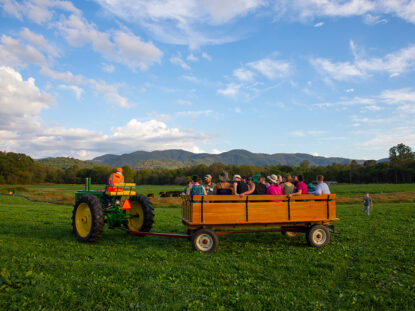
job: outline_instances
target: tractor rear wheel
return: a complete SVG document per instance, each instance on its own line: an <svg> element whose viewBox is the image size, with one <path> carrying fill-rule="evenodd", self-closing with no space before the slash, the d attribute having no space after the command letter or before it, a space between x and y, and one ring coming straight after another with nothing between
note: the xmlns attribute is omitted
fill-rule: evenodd
<svg viewBox="0 0 415 311"><path fill-rule="evenodd" d="M129 198L131 205L131 209L127 210L127 215L134 216L128 219L128 229L134 231L148 232L151 230L154 220L154 210L150 201L146 196L139 194Z"/></svg>
<svg viewBox="0 0 415 311"><path fill-rule="evenodd" d="M72 218L72 223L73 231L76 237L79 241L84 242L92 243L97 242L100 238L102 234L104 225L104 217L103 210L101 204L99 200L96 196L89 194L85 194L78 199L74 206Z"/></svg>

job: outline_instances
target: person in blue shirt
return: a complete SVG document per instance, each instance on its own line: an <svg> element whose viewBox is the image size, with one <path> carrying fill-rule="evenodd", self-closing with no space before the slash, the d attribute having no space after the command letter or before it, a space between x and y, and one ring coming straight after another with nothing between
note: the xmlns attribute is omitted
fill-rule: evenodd
<svg viewBox="0 0 415 311"><path fill-rule="evenodd" d="M323 175L319 175L316 177L317 185L314 191L307 193L310 194L320 195L323 194L331 194L330 190L327 184L325 183L324 182L324 177Z"/></svg>

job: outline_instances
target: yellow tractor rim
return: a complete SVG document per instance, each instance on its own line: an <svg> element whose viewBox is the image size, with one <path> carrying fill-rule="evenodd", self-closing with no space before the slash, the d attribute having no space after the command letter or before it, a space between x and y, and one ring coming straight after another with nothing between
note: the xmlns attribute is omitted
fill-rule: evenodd
<svg viewBox="0 0 415 311"><path fill-rule="evenodd" d="M127 214L132 215L135 217L128 220L128 227L129 229L134 231L138 231L142 228L144 221L144 213L142 205L139 202L135 201L130 201L131 205L131 209L127 211Z"/></svg>
<svg viewBox="0 0 415 311"><path fill-rule="evenodd" d="M80 236L84 238L88 236L91 231L92 223L92 217L90 208L87 203L80 203L76 211L75 218L75 224L77 232Z"/></svg>

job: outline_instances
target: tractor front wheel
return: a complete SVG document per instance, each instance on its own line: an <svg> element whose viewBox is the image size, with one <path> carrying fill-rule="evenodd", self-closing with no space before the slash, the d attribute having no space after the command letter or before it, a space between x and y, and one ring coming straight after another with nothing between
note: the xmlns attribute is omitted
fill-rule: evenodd
<svg viewBox="0 0 415 311"><path fill-rule="evenodd" d="M104 219L103 210L101 204L99 200L96 196L89 194L85 194L78 199L74 207L72 219L72 223L73 231L76 237L79 241L84 242L92 243L97 242L100 238L102 234L104 225Z"/></svg>
<svg viewBox="0 0 415 311"><path fill-rule="evenodd" d="M150 201L146 196L139 194L129 198L130 203L131 205L131 209L127 210L128 222L128 230L135 231L148 232L151 230L154 220L154 210Z"/></svg>

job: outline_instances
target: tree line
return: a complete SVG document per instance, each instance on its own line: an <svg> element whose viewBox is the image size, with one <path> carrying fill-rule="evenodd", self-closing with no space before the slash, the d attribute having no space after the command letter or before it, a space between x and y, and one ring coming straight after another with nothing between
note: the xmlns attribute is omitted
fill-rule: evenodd
<svg viewBox="0 0 415 311"><path fill-rule="evenodd" d="M125 182L134 182L139 185L148 184L158 185L179 184L184 185L193 175L204 176L209 173L216 179L223 170L227 171L231 177L235 174L243 176L252 176L259 174L266 176L273 174L283 175L288 174L294 175L302 174L307 182L314 181L317 175L324 175L326 181L336 181L340 183L415 183L415 159L411 148L403 144L399 144L389 149L389 161L381 162L370 160L360 164L353 160L349 164L341 165L334 163L328 166L310 166L309 161L303 161L299 166L281 165L270 165L262 166L215 163L208 165L202 164L183 168L171 169L165 168L133 170L128 166L123 166ZM93 184L106 184L109 176L115 169L108 166L96 166L92 168L81 168L77 165L64 169L43 166L24 154L9 152L0 152L0 184L34 184L45 183L68 184L83 184L86 177L91 177Z"/></svg>

